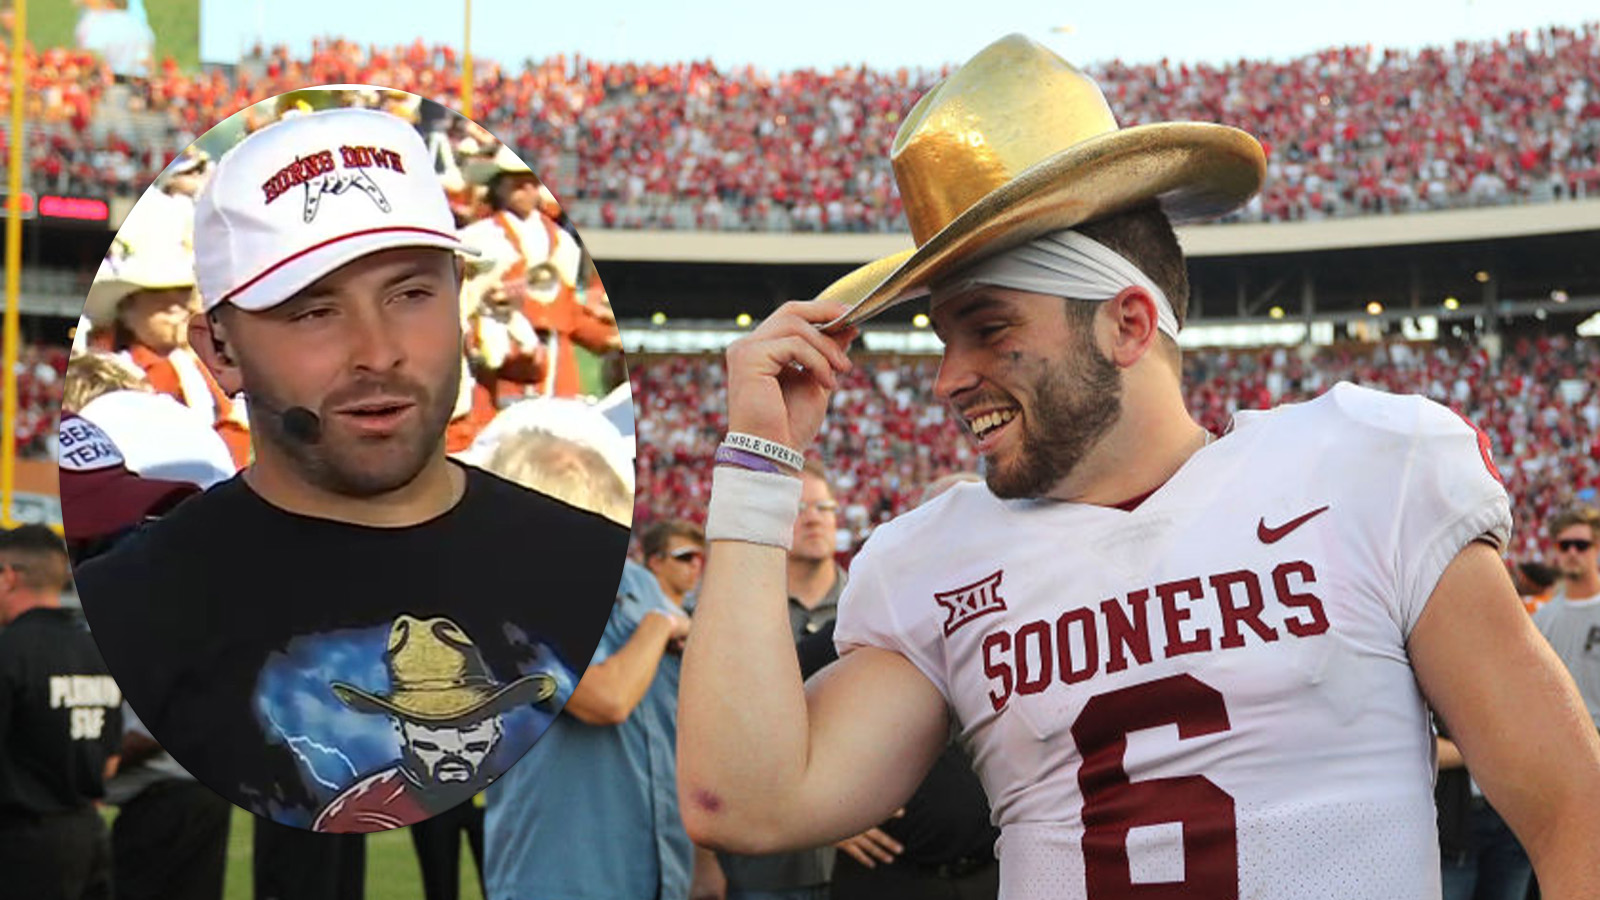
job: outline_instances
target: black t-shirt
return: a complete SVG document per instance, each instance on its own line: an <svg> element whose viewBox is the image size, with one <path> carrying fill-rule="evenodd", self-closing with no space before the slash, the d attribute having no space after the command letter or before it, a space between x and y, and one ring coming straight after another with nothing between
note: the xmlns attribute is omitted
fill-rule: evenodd
<svg viewBox="0 0 1600 900"><path fill-rule="evenodd" d="M288 513L259 498L240 476L213 488L77 571L78 590L101 650L132 706L157 741L188 771L236 804L282 823L331 831L371 831L410 823L461 802L518 759L545 728L593 654L616 594L629 533L614 523L468 466L466 491L455 507L433 520L403 528L374 528Z"/></svg>
<svg viewBox="0 0 1600 900"><path fill-rule="evenodd" d="M118 750L122 738L121 695L76 610L35 607L0 630L0 823L83 809L103 794L105 761Z"/></svg>

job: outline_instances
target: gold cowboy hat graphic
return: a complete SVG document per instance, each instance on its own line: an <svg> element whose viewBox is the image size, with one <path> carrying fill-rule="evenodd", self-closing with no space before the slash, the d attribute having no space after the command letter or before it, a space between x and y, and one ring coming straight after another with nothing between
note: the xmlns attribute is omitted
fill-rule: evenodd
<svg viewBox="0 0 1600 900"><path fill-rule="evenodd" d="M987 47L917 101L898 131L889 155L916 247L861 266L825 289L818 298L846 303L852 308L826 328L858 323L899 302L928 293L929 286L963 266L1051 233L1157 201L1174 223L1217 217L1242 207L1259 190L1265 175L1264 151L1254 137L1238 129L1211 123L1175 122L1120 128L1101 91L1090 78L1046 48L1021 35L1009 35Z"/></svg>
<svg viewBox="0 0 1600 900"><path fill-rule="evenodd" d="M456 623L447 618L420 619L403 614L391 625L385 658L389 670L392 692L382 697L349 684L334 682L330 689L347 707L360 712L384 712L416 723L439 726L463 724L496 715L509 709L549 699L557 689L554 677L538 672L505 684L494 682L477 647Z"/></svg>

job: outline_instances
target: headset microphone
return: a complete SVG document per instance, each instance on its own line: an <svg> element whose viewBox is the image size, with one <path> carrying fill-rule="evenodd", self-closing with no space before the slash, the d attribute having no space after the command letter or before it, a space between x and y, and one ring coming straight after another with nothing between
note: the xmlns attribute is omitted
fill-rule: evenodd
<svg viewBox="0 0 1600 900"><path fill-rule="evenodd" d="M285 434L298 442L310 445L320 441L322 427L320 417L310 409L300 406L293 406L280 410L255 400L254 405L281 419ZM213 349L223 362L233 365L232 360L225 343L212 332Z"/></svg>
<svg viewBox="0 0 1600 900"><path fill-rule="evenodd" d="M312 410L301 406L293 406L284 410L280 415L285 433L292 438L304 444L315 444L319 442L322 430L321 420Z"/></svg>
<svg viewBox="0 0 1600 900"><path fill-rule="evenodd" d="M284 433L291 439L302 444L311 445L319 442L322 434L322 424L319 416L310 409L300 406L292 406L280 409L251 396L248 400L252 412L259 410L279 419Z"/></svg>

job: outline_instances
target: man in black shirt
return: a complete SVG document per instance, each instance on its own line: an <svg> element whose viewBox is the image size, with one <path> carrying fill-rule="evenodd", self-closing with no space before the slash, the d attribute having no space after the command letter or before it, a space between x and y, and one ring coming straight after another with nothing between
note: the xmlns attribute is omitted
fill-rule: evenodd
<svg viewBox="0 0 1600 900"><path fill-rule="evenodd" d="M0 534L0 894L40 900L110 897L110 854L106 831L94 805L117 761L114 755L121 738L121 696L75 610L61 608L60 595L69 582L66 549L60 538L44 526L26 525Z"/></svg>
<svg viewBox="0 0 1600 900"><path fill-rule="evenodd" d="M407 123L377 111L342 109L290 118L254 133L222 159L198 202L195 249L203 314L190 322L190 341L226 392L247 394L255 461L238 476L192 499L79 571L79 592L106 659L150 733L192 774L237 804L280 823L306 828L345 790L402 759L408 742L393 716L368 714L359 698L406 696L407 709L440 709L463 690L554 677L577 678L607 619L627 542L625 528L446 458L443 435L461 384L460 244L421 139ZM524 693L498 712L499 736L476 770L487 781L519 759L555 714L540 692ZM405 621L449 620L449 632L429 631L438 647L475 650L446 656L460 671L409 685L399 674L391 630ZM410 824L439 808L438 782L411 779L405 813L374 818L350 831ZM258 895L304 898L312 889L259 885L263 867L258 855Z"/></svg>

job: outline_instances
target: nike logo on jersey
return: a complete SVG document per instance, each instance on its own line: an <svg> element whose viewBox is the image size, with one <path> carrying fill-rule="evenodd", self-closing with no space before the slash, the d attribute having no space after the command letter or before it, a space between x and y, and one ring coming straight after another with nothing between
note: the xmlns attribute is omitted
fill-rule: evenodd
<svg viewBox="0 0 1600 900"><path fill-rule="evenodd" d="M1257 533L1260 541L1265 544L1275 543L1313 518L1329 509L1329 506L1325 505L1276 527L1268 527L1265 522L1264 517L1259 520Z"/></svg>

